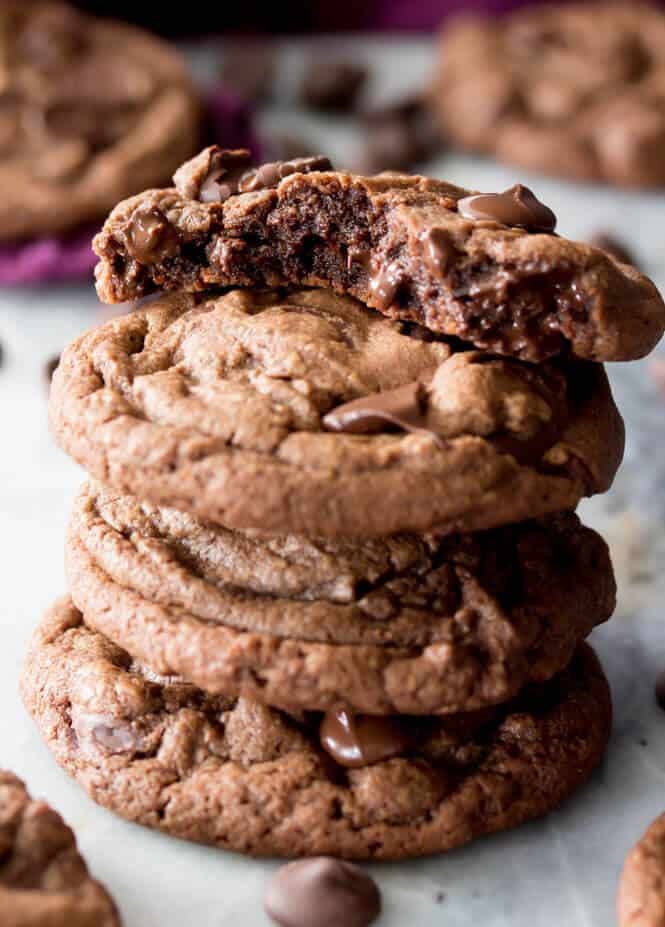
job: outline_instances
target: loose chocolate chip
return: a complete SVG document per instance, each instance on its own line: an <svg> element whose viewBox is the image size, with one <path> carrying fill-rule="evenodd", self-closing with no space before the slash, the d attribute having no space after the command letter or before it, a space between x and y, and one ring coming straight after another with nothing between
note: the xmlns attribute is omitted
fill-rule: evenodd
<svg viewBox="0 0 665 927"><path fill-rule="evenodd" d="M529 188L521 184L517 184L503 192L496 194L479 194L467 197L458 201L458 211L463 217L473 220L491 220L508 226L524 228L529 231L553 232L556 225L556 216L549 207L539 201Z"/></svg>
<svg viewBox="0 0 665 927"><path fill-rule="evenodd" d="M60 355L55 355L47 360L44 365L44 376L49 387L53 376L60 362Z"/></svg>
<svg viewBox="0 0 665 927"><path fill-rule="evenodd" d="M592 236L590 242L593 246L605 251L621 263L638 266L633 255L627 245L618 238L610 233L599 231Z"/></svg>
<svg viewBox="0 0 665 927"><path fill-rule="evenodd" d="M401 100L364 112L362 119L366 134L365 147L358 166L361 171L372 174L387 170L406 171L430 157L442 147L441 136L434 126L429 110L419 95Z"/></svg>
<svg viewBox="0 0 665 927"><path fill-rule="evenodd" d="M127 249L133 258L142 263L157 262L174 255L177 249L177 235L164 218L156 209L137 210L133 215L126 234Z"/></svg>
<svg viewBox="0 0 665 927"><path fill-rule="evenodd" d="M272 85L275 68L275 51L265 43L255 42L236 43L225 51L219 72L221 82L249 102L259 102L269 97Z"/></svg>
<svg viewBox="0 0 665 927"><path fill-rule="evenodd" d="M428 426L426 403L426 389L420 381L414 381L398 388L370 395L341 405L327 413L322 420L324 427L329 430L354 434L369 434L385 432L391 425L408 432L434 434Z"/></svg>
<svg viewBox="0 0 665 927"><path fill-rule="evenodd" d="M300 87L300 99L305 106L326 111L347 111L353 108L367 78L367 69L348 61L319 60L313 59L307 64Z"/></svg>
<svg viewBox="0 0 665 927"><path fill-rule="evenodd" d="M411 740L402 723L395 718L379 716L356 715L344 708L337 708L326 712L320 727L320 738L322 746L333 759L342 766L350 768L357 768L373 764L402 753L410 747Z"/></svg>
<svg viewBox="0 0 665 927"><path fill-rule="evenodd" d="M654 689L655 697L659 707L665 711L665 671L662 671L657 677Z"/></svg>
<svg viewBox="0 0 665 927"><path fill-rule="evenodd" d="M332 171L332 165L328 158L319 155L285 161L268 163L246 173L239 182L239 192L255 192L263 189L267 189L277 186L281 180L290 175L297 173L307 173L319 171Z"/></svg>
<svg viewBox="0 0 665 927"><path fill-rule="evenodd" d="M282 927L367 927L379 916L381 909L381 897L376 883L356 865L326 856L296 861L280 868L274 875L268 885L265 898L265 907L269 916Z"/></svg>

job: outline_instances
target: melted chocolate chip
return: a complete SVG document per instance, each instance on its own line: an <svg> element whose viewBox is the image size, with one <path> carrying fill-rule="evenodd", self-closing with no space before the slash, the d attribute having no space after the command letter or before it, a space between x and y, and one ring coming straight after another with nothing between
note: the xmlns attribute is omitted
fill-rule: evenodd
<svg viewBox="0 0 665 927"><path fill-rule="evenodd" d="M665 671L662 671L657 677L654 688L654 692L657 703L661 709L665 711Z"/></svg>
<svg viewBox="0 0 665 927"><path fill-rule="evenodd" d="M363 715L356 715L344 708L337 708L326 712L320 727L320 738L322 746L338 764L350 768L357 768L373 764L403 753L411 745L411 739L402 725L397 719L390 717Z"/></svg>
<svg viewBox="0 0 665 927"><path fill-rule="evenodd" d="M265 909L269 916L282 927L367 927L379 916L381 909L381 897L376 883L356 865L327 857L320 857L295 861L278 869L268 884L265 899Z"/></svg>
<svg viewBox="0 0 665 927"><path fill-rule="evenodd" d="M604 251L621 263L637 266L636 260L627 245L612 234L604 232L597 232L591 237L590 244Z"/></svg>
<svg viewBox="0 0 665 927"><path fill-rule="evenodd" d="M374 273L369 282L369 286L376 306L380 311L385 312L389 306L393 304L404 278L402 268L395 263L392 263L380 268Z"/></svg>
<svg viewBox="0 0 665 927"><path fill-rule="evenodd" d="M203 202L222 202L238 192L239 183L252 164L252 157L249 149L222 149L216 145L212 145L202 151L179 168L174 175L174 183L181 196L188 199L197 199Z"/></svg>
<svg viewBox="0 0 665 927"><path fill-rule="evenodd" d="M306 173L332 170L332 165L329 159L320 155L265 164L246 173L239 183L239 192L254 192L264 189L268 189L277 186L281 180L290 175L297 173Z"/></svg>
<svg viewBox="0 0 665 927"><path fill-rule="evenodd" d="M133 258L142 263L158 262L175 254L177 250L177 235L164 218L157 210L149 209L134 213L126 235L127 249Z"/></svg>
<svg viewBox="0 0 665 927"><path fill-rule="evenodd" d="M433 275L442 277L457 251L446 231L439 228L431 228L421 234L420 239L423 249L423 258L426 265Z"/></svg>
<svg viewBox="0 0 665 927"><path fill-rule="evenodd" d="M356 434L371 434L385 432L389 425L413 433L426 433L437 437L428 424L426 404L426 387L419 381L415 381L394 389L374 394L344 404L332 410L323 417L322 421L325 428L332 431Z"/></svg>
<svg viewBox="0 0 665 927"><path fill-rule="evenodd" d="M504 225L523 228L529 231L553 232L556 225L556 216L549 207L539 201L529 188L520 184L517 184L502 193L478 194L458 200L458 211L463 217L473 220L486 220L495 221Z"/></svg>

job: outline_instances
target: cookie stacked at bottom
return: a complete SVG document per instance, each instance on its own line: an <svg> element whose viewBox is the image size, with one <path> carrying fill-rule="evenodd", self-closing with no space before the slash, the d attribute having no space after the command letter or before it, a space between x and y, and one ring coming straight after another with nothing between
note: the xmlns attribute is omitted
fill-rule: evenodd
<svg viewBox="0 0 665 927"><path fill-rule="evenodd" d="M23 677L23 697L57 759L98 802L131 819L182 837L254 854L299 855L327 853L352 858L401 858L444 850L550 810L587 778L603 753L612 714L606 680L584 637L612 613L615 589L607 547L569 511L581 495L609 484L621 454L621 424L601 368L573 363L533 365L465 349L327 290L290 289L165 296L82 337L64 353L52 387L51 420L58 439L93 474L75 502L67 540L67 569L72 598L55 604L34 637ZM419 425L404 398L395 415L409 430L346 431L348 408L360 420L366 400L377 417L376 395L402 397L413 381L428 382ZM506 525L510 511L533 518Z"/></svg>

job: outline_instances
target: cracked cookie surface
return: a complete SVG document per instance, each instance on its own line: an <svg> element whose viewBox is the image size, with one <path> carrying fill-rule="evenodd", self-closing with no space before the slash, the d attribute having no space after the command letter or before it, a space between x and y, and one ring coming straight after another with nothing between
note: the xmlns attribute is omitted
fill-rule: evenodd
<svg viewBox="0 0 665 927"><path fill-rule="evenodd" d="M0 47L3 93L0 105L0 240L67 231L82 223L101 218L118 200L147 186L166 182L173 169L193 152L199 140L199 106L188 78L184 60L165 43L140 30L113 20L91 17L64 3L5 0L0 11Z"/></svg>
<svg viewBox="0 0 665 927"><path fill-rule="evenodd" d="M411 744L402 754L351 770L334 763L320 746L317 713L286 714L248 700L209 696L176 680L159 680L106 638L83 625L81 616L68 599L59 601L49 613L33 638L22 678L23 699L58 762L82 785L94 800L129 819L180 837L255 855L291 856L329 854L349 858L397 859L449 850L485 834L515 826L552 809L586 780L600 760L609 735L612 708L606 680L592 650L583 644L568 668L548 684L528 688L521 697L498 710L448 718L398 719L413 726Z"/></svg>
<svg viewBox="0 0 665 927"><path fill-rule="evenodd" d="M665 185L665 166L661 155L665 141L665 14L654 5L639 3L605 3L601 12L588 2L557 6L553 4L518 11L501 18L466 16L448 24L441 36L439 65L430 95L432 109L447 137L469 149L487 152L525 168L582 180L600 180L626 187L659 187Z"/></svg>
<svg viewBox="0 0 665 927"><path fill-rule="evenodd" d="M654 284L634 268L620 264L596 247L488 220L466 218L460 205L470 191L425 177L391 174L368 177L314 168L321 158L260 167L243 181L240 172L247 166L238 153L206 150L177 172L178 188L151 190L117 205L93 245L101 260L97 268L98 293L105 302L132 300L160 288L194 291L219 286L305 285L332 288L399 319L415 322L441 334L457 337L481 349L534 361L565 353L596 361L625 360L643 356L658 342L665 325L665 307ZM220 171L226 157L228 183L217 183L224 201L208 201L208 184ZM241 182L246 192L232 192Z"/></svg>
<svg viewBox="0 0 665 927"><path fill-rule="evenodd" d="M429 714L469 711L508 700L527 682L548 680L569 662L578 642L614 611L615 586L607 548L601 538L570 513L472 535L452 535L442 538L402 535L356 543L286 536L268 538L230 531L173 509L162 508L88 484L76 500L67 542L67 571L72 597L88 623L163 676L179 675L209 692L245 696L288 709L328 709L343 701L359 712L374 714Z"/></svg>
<svg viewBox="0 0 665 927"><path fill-rule="evenodd" d="M331 537L379 536L404 531L470 531L573 508L582 496L608 489L623 454L623 425L601 366L588 364L534 365L454 348L411 325L391 320L353 300L322 290L266 291L234 290L221 295L170 294L80 337L63 354L51 387L50 420L57 441L88 471L113 489L189 512L234 529ZM429 415L427 433L394 432L388 424L378 433L357 434L328 430L324 416L347 402L384 393L415 381L422 382Z"/></svg>
<svg viewBox="0 0 665 927"><path fill-rule="evenodd" d="M0 769L0 921L13 927L34 927L41 924L50 927L120 927L120 918L112 901L103 887L91 877L84 861L78 852L74 835L59 815L43 801L32 799L21 781L12 773Z"/></svg>

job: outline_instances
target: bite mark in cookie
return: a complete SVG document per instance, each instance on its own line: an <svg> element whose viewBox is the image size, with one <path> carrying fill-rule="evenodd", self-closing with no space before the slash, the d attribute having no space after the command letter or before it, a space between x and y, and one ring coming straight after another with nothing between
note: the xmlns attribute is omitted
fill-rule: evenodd
<svg viewBox="0 0 665 927"><path fill-rule="evenodd" d="M599 361L632 359L644 355L656 344L665 326L665 308L654 285L634 268L619 265L601 250L552 235L553 214L519 185L510 194L482 195L424 177L385 173L372 178L331 170L325 159L306 160L256 169L257 182L239 184L238 193L218 202L200 202L198 193L178 180L178 189L152 190L118 205L95 240L98 293L109 303L136 298L160 288L197 291L213 287L297 285L325 287L354 297L392 317L419 324L439 334L454 336L485 350L536 361L564 353ZM162 217L177 245L177 251L153 258L137 256L131 246L134 225L146 210ZM474 203L485 202L484 217L464 215ZM189 174L205 153L180 170Z"/></svg>

